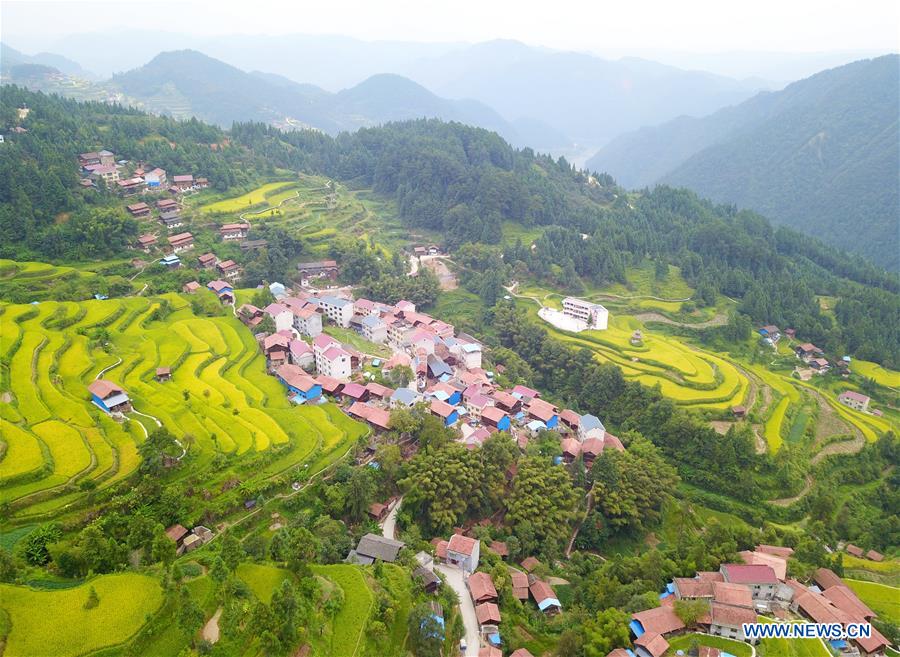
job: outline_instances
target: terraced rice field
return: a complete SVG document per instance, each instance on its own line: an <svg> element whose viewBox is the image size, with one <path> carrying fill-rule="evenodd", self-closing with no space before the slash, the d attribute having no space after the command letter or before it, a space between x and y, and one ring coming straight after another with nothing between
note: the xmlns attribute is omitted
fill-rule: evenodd
<svg viewBox="0 0 900 657"><path fill-rule="evenodd" d="M649 331L635 318L621 315L612 315L607 331L584 331L576 334L558 330L546 324L543 325L553 336L574 346L587 348L593 351L597 360L612 362L619 366L626 377L649 386L659 386L663 394L681 405L699 408L726 409L732 406L745 403L750 386L748 378L731 362L711 353L689 347L676 339ZM643 345L635 346L629 343L634 329L642 329L644 333ZM528 311L536 316L537 305L529 304Z"/></svg>
<svg viewBox="0 0 900 657"><path fill-rule="evenodd" d="M265 374L264 360L251 333L232 316L211 318L195 317L183 297L174 294L152 299L136 298L102 301L0 306L0 355L2 359L0 414L5 420L0 453L0 503L9 503L15 519L55 513L82 497L79 485L88 479L104 488L130 475L139 465L138 447L158 419L170 432L192 444L191 468L206 468L218 452L250 457L266 450L278 449L278 456L241 479L245 481L274 476L306 462L320 470L341 456L367 429L330 406L291 407L278 380ZM127 422L113 420L90 402L87 386L102 370L110 367L102 376L120 385L131 397L135 410L153 417L131 413ZM93 327L103 325L112 339L106 351L90 339ZM172 367L172 381L159 384L154 377L157 366ZM164 321L156 321L153 314L164 305L169 310ZM210 473L212 483L225 473Z"/></svg>
<svg viewBox="0 0 900 657"><path fill-rule="evenodd" d="M159 608L163 600L162 590L158 582L150 577L133 573L100 576L78 587L61 590L35 590L28 587L0 584L0 607L9 617L9 629L4 652L5 657L26 657L36 655L52 655L56 657L73 657L123 643L136 633L145 622L147 617ZM83 609L91 586L96 590L100 603L94 609ZM47 632L47 618L53 618L53 632Z"/></svg>
<svg viewBox="0 0 900 657"><path fill-rule="evenodd" d="M268 205L273 207L283 200L295 194L297 187L295 182L284 181L268 183L242 195L236 197L225 199L204 205L199 208L201 212L210 214L243 212L252 209L256 206Z"/></svg>
<svg viewBox="0 0 900 657"><path fill-rule="evenodd" d="M900 623L900 588L889 586L884 584L850 579L845 579L847 584L859 597L865 603L883 619L895 624Z"/></svg>

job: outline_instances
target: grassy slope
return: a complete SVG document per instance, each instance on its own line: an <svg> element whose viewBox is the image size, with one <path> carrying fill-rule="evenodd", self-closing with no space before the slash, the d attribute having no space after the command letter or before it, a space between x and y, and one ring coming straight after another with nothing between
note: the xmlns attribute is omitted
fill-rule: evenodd
<svg viewBox="0 0 900 657"><path fill-rule="evenodd" d="M865 603L882 618L896 624L900 624L900 588L881 584L850 579L845 579L847 584L859 597Z"/></svg>

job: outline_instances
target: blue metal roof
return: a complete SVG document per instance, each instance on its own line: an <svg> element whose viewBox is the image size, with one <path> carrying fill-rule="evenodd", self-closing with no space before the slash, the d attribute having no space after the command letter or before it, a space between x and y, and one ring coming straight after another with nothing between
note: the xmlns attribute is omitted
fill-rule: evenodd
<svg viewBox="0 0 900 657"><path fill-rule="evenodd" d="M579 423L579 428L584 431L595 429L605 430L605 427L599 418L590 414L586 414L581 416Z"/></svg>
<svg viewBox="0 0 900 657"><path fill-rule="evenodd" d="M634 635L638 637L642 636L645 632L644 628L638 620L634 619L629 622L629 627Z"/></svg>

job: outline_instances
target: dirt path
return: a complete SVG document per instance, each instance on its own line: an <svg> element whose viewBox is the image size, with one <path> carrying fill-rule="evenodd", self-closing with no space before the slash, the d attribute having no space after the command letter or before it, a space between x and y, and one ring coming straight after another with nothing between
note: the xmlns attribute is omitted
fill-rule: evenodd
<svg viewBox="0 0 900 657"><path fill-rule="evenodd" d="M277 206L271 206L261 210L253 211L245 211L239 215L239 220L243 221L246 216L260 215L279 208L289 201L294 200L300 197L299 189L295 194L295 195L282 200Z"/></svg>
<svg viewBox="0 0 900 657"><path fill-rule="evenodd" d="M422 261L422 266L432 271L438 277L441 289L447 291L456 289L458 286L457 278L444 261L446 258L443 256L423 256Z"/></svg>
<svg viewBox="0 0 900 657"><path fill-rule="evenodd" d="M214 644L218 642L220 636L219 621L222 611L222 607L219 607L214 614L204 626L202 630L202 638L212 644Z"/></svg>
<svg viewBox="0 0 900 657"><path fill-rule="evenodd" d="M109 371L113 369L122 363L122 357L117 358L117 362L111 365L104 368L95 376L95 380L99 380L102 376L104 374Z"/></svg>
<svg viewBox="0 0 900 657"><path fill-rule="evenodd" d="M700 329L723 326L727 323L727 317L721 313L717 313L712 319L702 322L693 323L687 322L680 322L672 320L659 313L653 312L647 312L634 315L635 318L644 323L651 322L656 322L685 328Z"/></svg>
<svg viewBox="0 0 900 657"><path fill-rule="evenodd" d="M769 503L778 506L789 506L804 497L810 490L814 482L813 478L810 474L805 477L804 485L800 492L796 495L791 497L778 499L769 501Z"/></svg>

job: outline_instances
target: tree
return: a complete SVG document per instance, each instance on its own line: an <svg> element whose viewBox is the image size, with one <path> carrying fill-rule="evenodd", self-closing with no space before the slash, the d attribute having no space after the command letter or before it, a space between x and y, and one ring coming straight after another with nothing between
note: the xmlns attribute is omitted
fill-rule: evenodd
<svg viewBox="0 0 900 657"><path fill-rule="evenodd" d="M568 473L560 466L552 466L544 457L526 457L520 461L507 506L507 520L522 543L523 549L540 550L547 554L559 554L570 535L570 523L575 517L579 495L574 489ZM519 530L525 525L533 543L529 546Z"/></svg>
<svg viewBox="0 0 900 657"><path fill-rule="evenodd" d="M615 648L623 648L628 646L630 642L628 623L629 618L627 614L615 608L611 607L600 611L592 618L588 619L584 626L584 643L583 647L585 657L604 657Z"/></svg>
<svg viewBox="0 0 900 657"><path fill-rule="evenodd" d="M161 532L156 534L152 542L151 551L151 555L154 562L159 562L168 567L174 560L176 556L177 548L176 544L164 533Z"/></svg>
<svg viewBox="0 0 900 657"><path fill-rule="evenodd" d="M229 577L229 570L221 556L219 556L214 559L211 569L210 567L210 576L219 586Z"/></svg>
<svg viewBox="0 0 900 657"><path fill-rule="evenodd" d="M387 380L393 387L398 388L406 387L413 378L413 371L409 366L401 365L397 365L390 370L387 376Z"/></svg>
<svg viewBox="0 0 900 657"><path fill-rule="evenodd" d="M204 623L204 615L203 611L190 595L187 588L182 589L179 607L177 617L177 621L180 629L191 636L191 647L195 645L196 633Z"/></svg>
<svg viewBox="0 0 900 657"><path fill-rule="evenodd" d="M371 468L355 468L347 484L347 495L348 513L351 519L358 522L364 518L373 500L373 496L375 492L375 484Z"/></svg>
<svg viewBox="0 0 900 657"><path fill-rule="evenodd" d="M220 551L219 555L222 560L229 571L234 572L239 564L244 559L245 554L237 538L231 533L225 532L220 543Z"/></svg>
<svg viewBox="0 0 900 657"><path fill-rule="evenodd" d="M420 603L413 608L409 615L408 626L414 654L418 657L440 657L444 638L444 629L442 624L438 622L429 604L425 603Z"/></svg>
<svg viewBox="0 0 900 657"><path fill-rule="evenodd" d="M97 607L100 601L97 593L94 586L90 586L88 597L83 605L83 609L89 610Z"/></svg>
<svg viewBox="0 0 900 657"><path fill-rule="evenodd" d="M14 581L19 573L19 565L13 555L9 552L2 548L0 548L0 582L8 583Z"/></svg>
<svg viewBox="0 0 900 657"><path fill-rule="evenodd" d="M681 600L676 600L674 606L674 611L681 621L688 627L693 627L709 610L709 605L707 601L696 599L694 600L685 599Z"/></svg>

